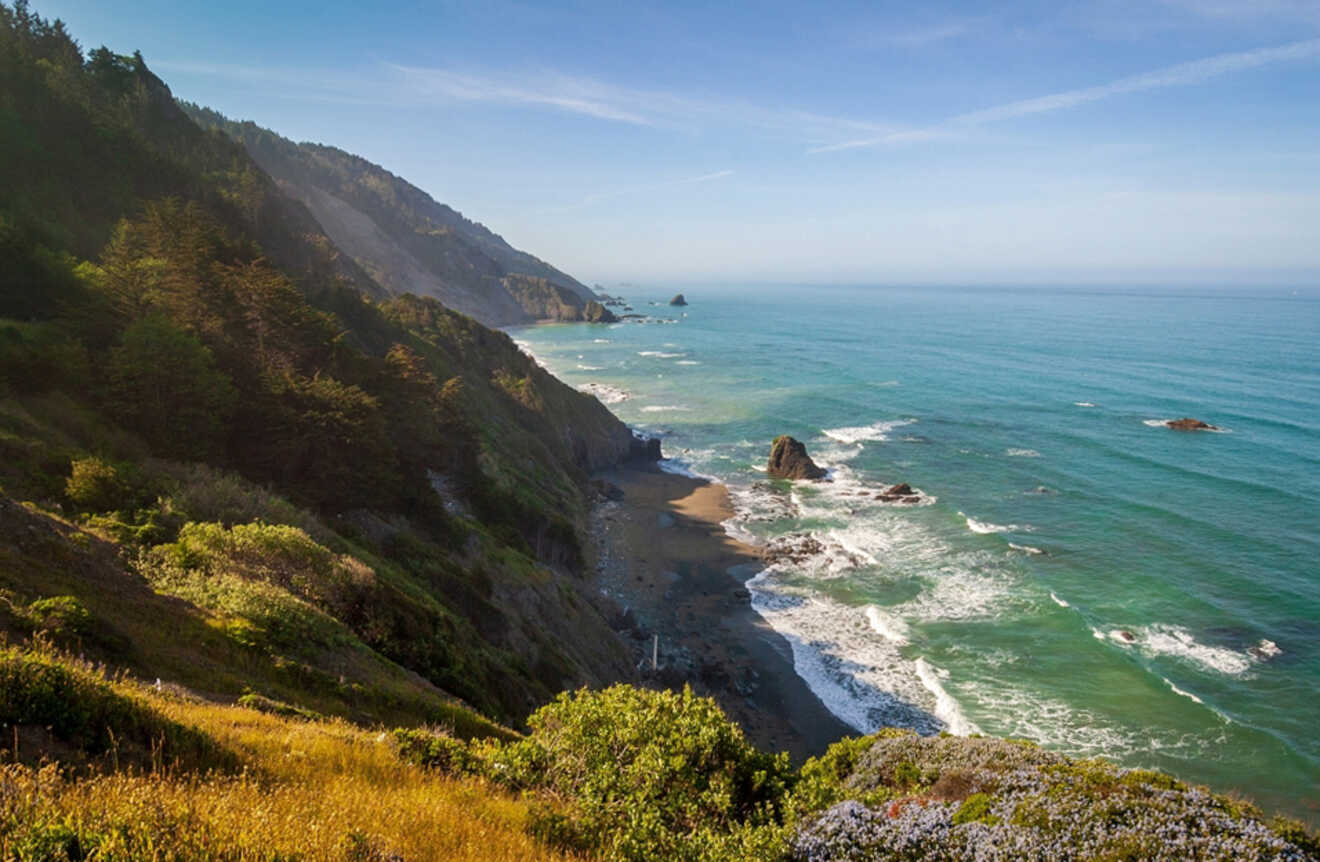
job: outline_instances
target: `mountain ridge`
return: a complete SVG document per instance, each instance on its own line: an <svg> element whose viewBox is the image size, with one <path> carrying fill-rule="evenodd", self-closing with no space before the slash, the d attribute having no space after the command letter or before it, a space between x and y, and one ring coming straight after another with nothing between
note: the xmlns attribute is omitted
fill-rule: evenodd
<svg viewBox="0 0 1320 862"><path fill-rule="evenodd" d="M307 207L333 241L392 295L410 293L437 298L452 308L494 327L545 320L590 320L594 315L586 307L599 298L583 283L529 253L514 248L499 235L384 168L360 156L326 144L293 141L248 121L236 121L207 108L181 101L180 106L200 127L221 131L245 147L250 155L291 197ZM508 278L541 279L558 289L565 301L548 306L508 287Z"/></svg>

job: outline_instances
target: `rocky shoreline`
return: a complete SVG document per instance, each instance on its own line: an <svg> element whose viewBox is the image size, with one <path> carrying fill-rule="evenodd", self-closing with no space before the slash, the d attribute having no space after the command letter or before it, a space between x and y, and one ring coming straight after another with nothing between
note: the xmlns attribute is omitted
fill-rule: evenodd
<svg viewBox="0 0 1320 862"><path fill-rule="evenodd" d="M753 610L744 582L764 564L760 552L729 537L720 524L733 514L727 490L721 485L661 471L655 466L635 464L597 474L597 500L589 522L596 558L596 587L620 609L611 623L631 647L637 672L644 684L667 688L691 685L696 692L713 697L759 747L788 751L796 762L820 753L831 743L855 732L829 712L793 669L790 645Z"/></svg>

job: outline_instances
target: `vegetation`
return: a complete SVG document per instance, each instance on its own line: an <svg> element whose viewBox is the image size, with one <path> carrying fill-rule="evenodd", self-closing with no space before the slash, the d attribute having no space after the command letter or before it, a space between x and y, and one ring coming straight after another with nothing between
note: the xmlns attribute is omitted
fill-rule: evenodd
<svg viewBox="0 0 1320 862"><path fill-rule="evenodd" d="M598 403L556 382L507 338L429 298L389 295L226 134L197 127L139 56L83 49L19 0L0 7L0 420L0 858L542 859L822 859L936 857L1136 858L1178 851L1210 858L1303 858L1317 854L1316 837L1296 822L1265 822L1251 806L1155 774L1065 758L1014 742L920 738L899 730L841 742L800 768L754 747L708 698L604 684L632 677L629 659L591 596L584 529L586 476L632 452L632 434ZM334 173L360 204L409 213L405 226L430 225L418 247L435 254L450 231L507 270L526 263L527 281L563 300L543 264L337 151L300 146L282 154L311 174ZM288 148L244 126L240 135L252 150Z"/></svg>

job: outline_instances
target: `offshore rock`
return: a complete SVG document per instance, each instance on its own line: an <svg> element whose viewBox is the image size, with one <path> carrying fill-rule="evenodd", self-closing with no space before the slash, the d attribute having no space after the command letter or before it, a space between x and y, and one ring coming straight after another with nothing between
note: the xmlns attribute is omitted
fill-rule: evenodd
<svg viewBox="0 0 1320 862"><path fill-rule="evenodd" d="M1216 426L1212 425L1201 420L1188 417L1180 419L1171 420L1165 424L1170 429L1180 431L1199 431L1203 430L1212 431L1216 431L1221 430Z"/></svg>
<svg viewBox="0 0 1320 862"><path fill-rule="evenodd" d="M804 444L788 435L782 435L773 440L766 473L773 478L818 480L825 477L827 471L815 464L808 454Z"/></svg>
<svg viewBox="0 0 1320 862"><path fill-rule="evenodd" d="M875 499L885 502L920 503L920 496L906 483L899 483L889 487L883 492L875 495Z"/></svg>
<svg viewBox="0 0 1320 862"><path fill-rule="evenodd" d="M674 306L686 306L688 304L683 294L679 293L674 296L669 302L669 305Z"/></svg>

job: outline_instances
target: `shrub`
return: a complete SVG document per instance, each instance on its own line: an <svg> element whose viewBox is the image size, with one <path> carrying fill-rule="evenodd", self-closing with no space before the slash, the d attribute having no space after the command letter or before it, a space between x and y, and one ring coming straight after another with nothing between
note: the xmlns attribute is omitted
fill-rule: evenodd
<svg viewBox="0 0 1320 862"><path fill-rule="evenodd" d="M488 776L514 786L540 788L569 803L565 813L540 817L538 831L569 848L594 850L611 859L719 859L760 846L756 853L773 855L779 845L774 835L752 836L757 828L777 829L791 776L786 755L769 755L756 750L710 698L696 697L689 688L680 693L615 686L605 690L565 693L529 717L530 737L517 743L479 748Z"/></svg>
<svg viewBox="0 0 1320 862"><path fill-rule="evenodd" d="M1144 770L1124 770L1102 760L1075 760L1012 740L907 736L879 739L858 761L857 771L844 783L854 798L841 801L806 823L793 839L793 857L804 862L841 862L845 860L1010 859L1108 860L1126 859L1307 860L1306 830L1289 830L1286 824L1269 828L1255 812L1201 789L1190 788L1162 774ZM883 788L903 794L879 805L857 799L855 795ZM958 793L940 794L941 780L949 789L956 785ZM913 775L921 775L920 786L910 786Z"/></svg>
<svg viewBox="0 0 1320 862"><path fill-rule="evenodd" d="M74 459L71 465L71 472L65 486L66 497L76 506L84 510L95 511L109 511L125 508L133 508L132 493L128 482L121 478L117 469L109 463L96 457Z"/></svg>
<svg viewBox="0 0 1320 862"><path fill-rule="evenodd" d="M255 523L226 528L216 523L188 523L181 529L175 542L152 549L143 559L142 569L157 587L207 607L238 614L258 623L283 642L296 642L298 638L311 637L324 644L332 629L343 629L333 618L347 621L361 615L376 587L374 571L353 557L333 553L296 527Z"/></svg>
<svg viewBox="0 0 1320 862"><path fill-rule="evenodd" d="M35 600L28 605L25 615L34 629L48 631L54 634L83 635L91 633L93 620L91 615L84 605L76 597L65 595Z"/></svg>
<svg viewBox="0 0 1320 862"><path fill-rule="evenodd" d="M438 771L447 775L476 775L482 773L482 762L468 744L449 735L421 729L409 729L399 728L392 733L401 758Z"/></svg>
<svg viewBox="0 0 1320 862"><path fill-rule="evenodd" d="M284 499L237 476L200 464L191 464L184 466L165 465L161 468L177 483L168 496L169 506L188 521L219 523L227 527L259 521L271 524L289 525L301 529L316 541L324 543L330 540L332 534L315 517Z"/></svg>

